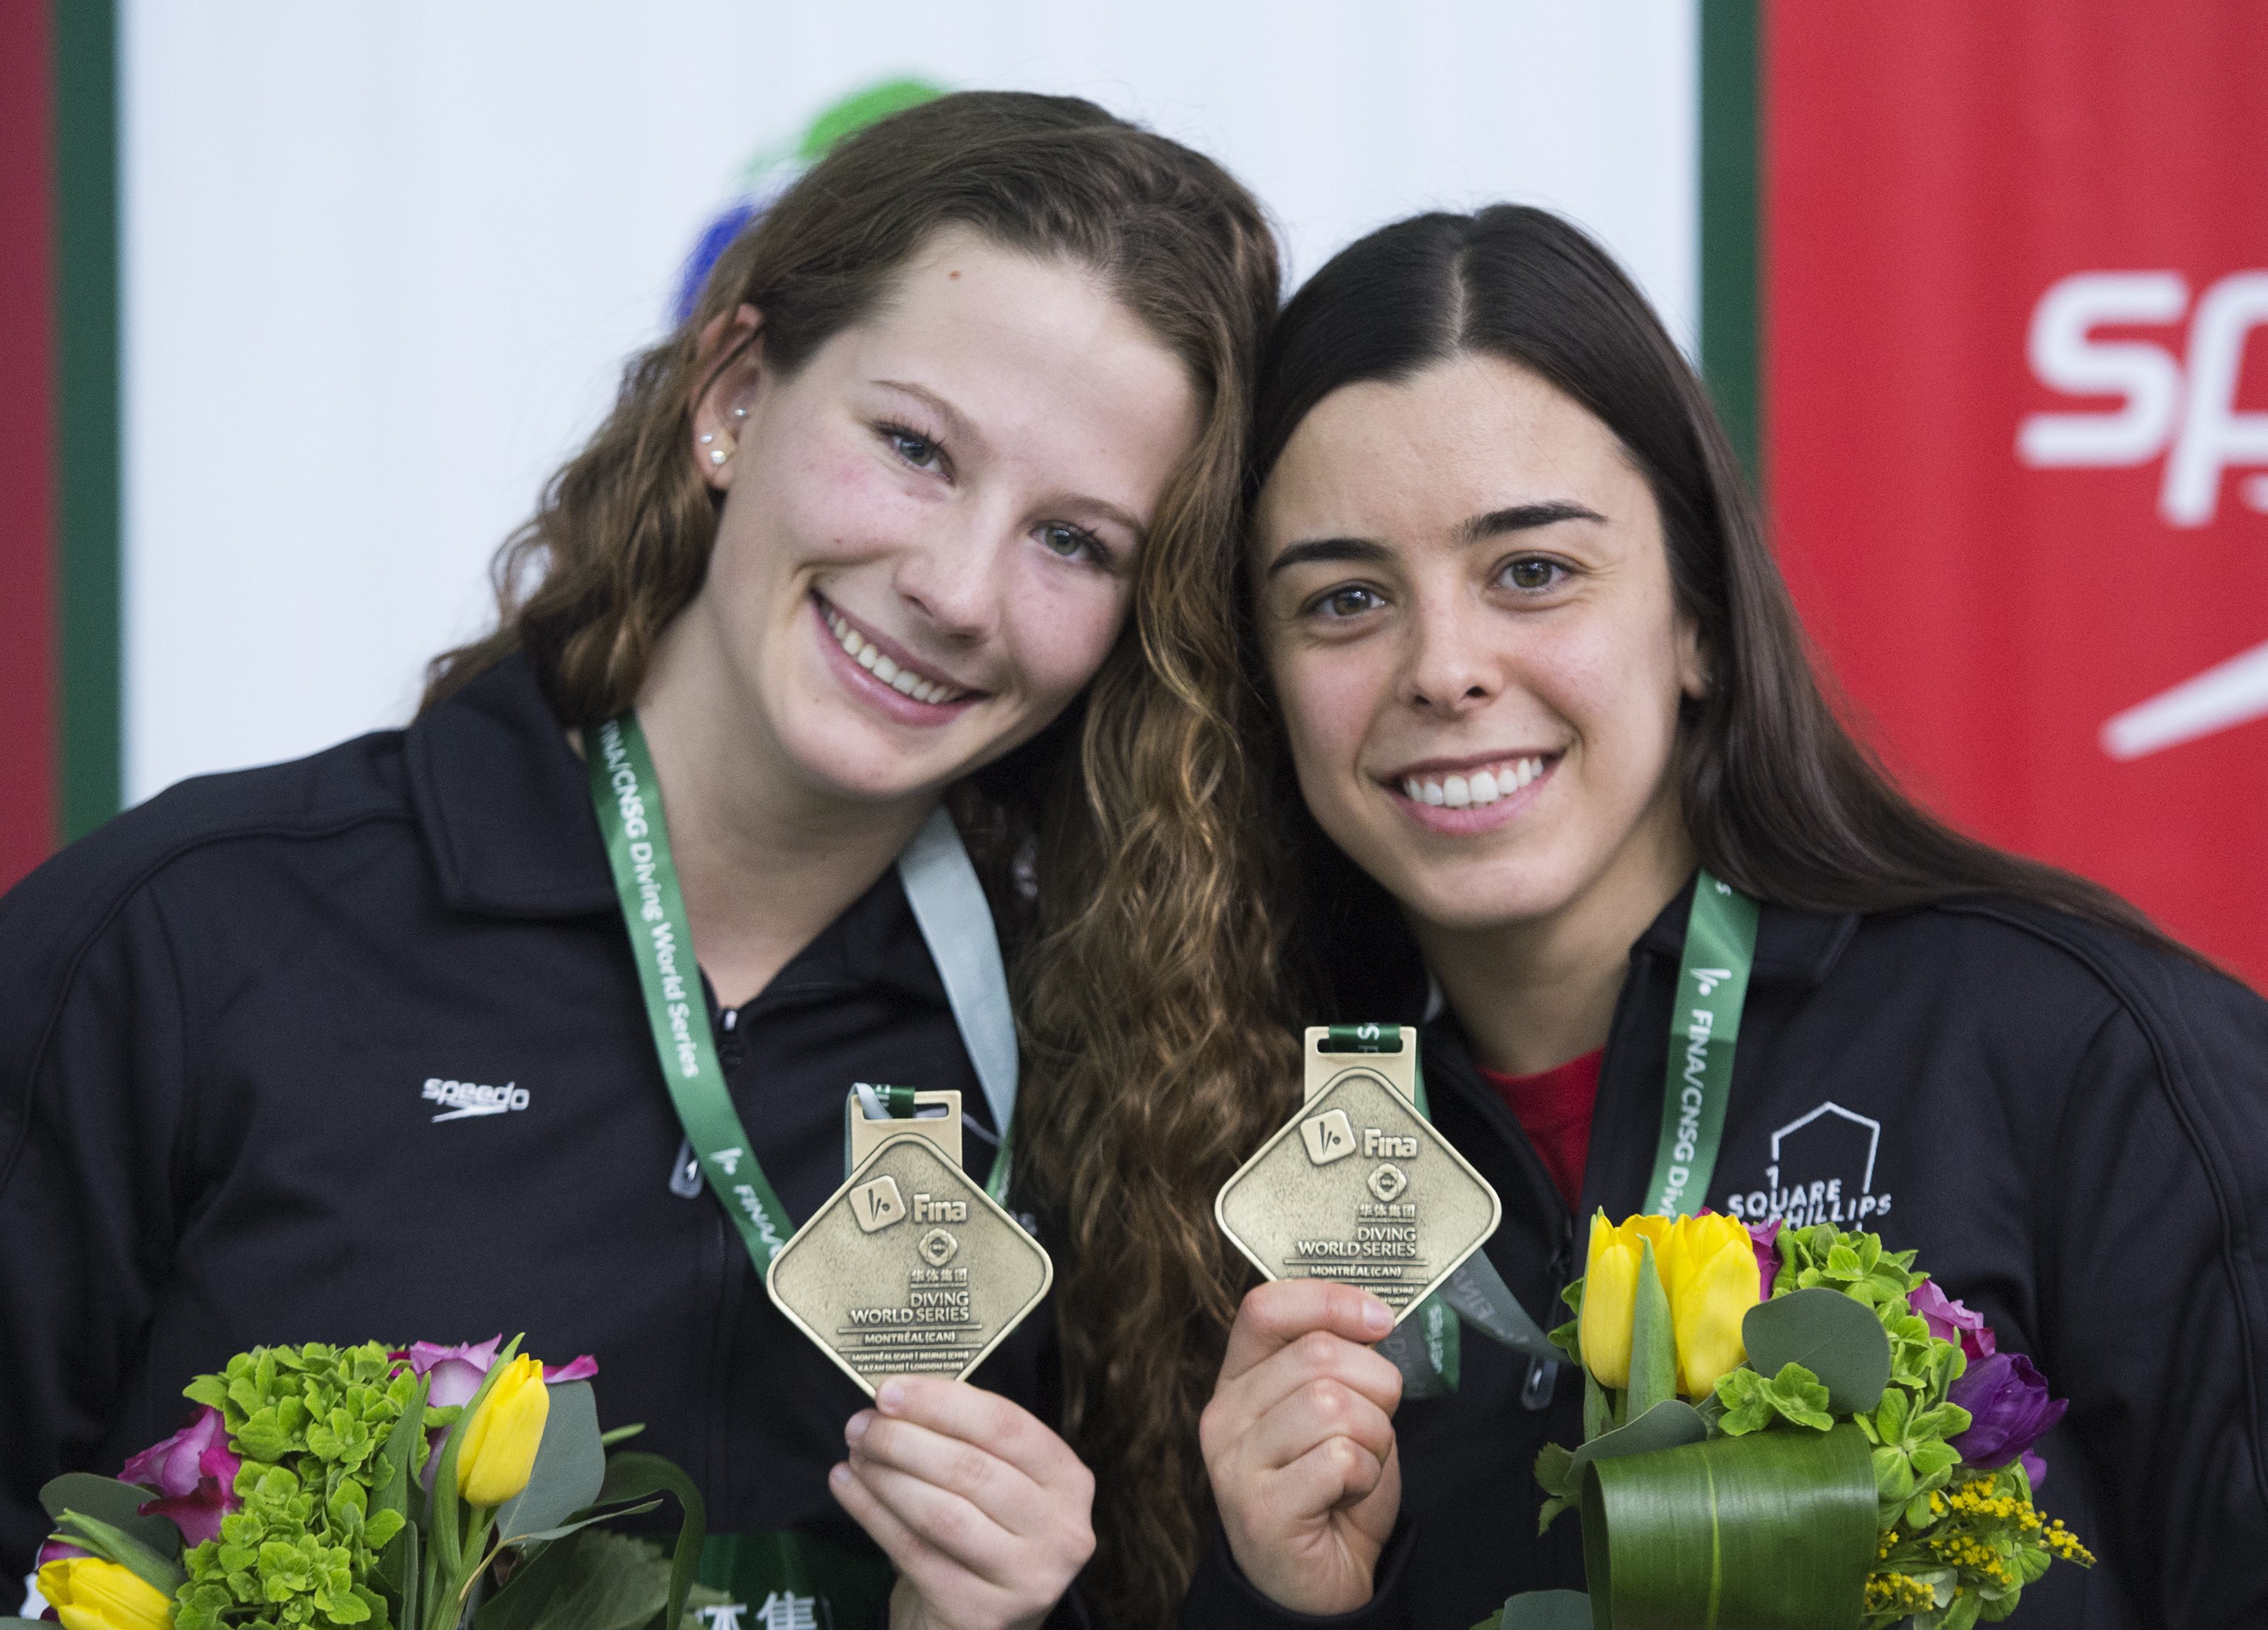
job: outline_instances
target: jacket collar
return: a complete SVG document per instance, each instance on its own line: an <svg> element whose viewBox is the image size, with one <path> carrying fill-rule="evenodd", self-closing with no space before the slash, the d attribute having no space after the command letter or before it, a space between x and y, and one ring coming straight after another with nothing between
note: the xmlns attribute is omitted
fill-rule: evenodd
<svg viewBox="0 0 2268 1630"><path fill-rule="evenodd" d="M1760 905L1756 959L1750 977L1757 982L1815 986L1823 982L1856 931L1861 919L1855 914L1822 914L1764 902ZM1660 956L1675 963L1683 954L1695 883L1689 881L1633 945L1633 959L1641 954Z"/></svg>
<svg viewBox="0 0 2268 1630"><path fill-rule="evenodd" d="M501 660L411 725L405 740L411 798L447 904L452 910L498 918L537 920L614 915L620 909L603 840L593 808L585 769L544 699L529 660L518 653ZM880 985L943 1005L943 987L895 868L891 867L783 970L765 995L784 999L855 985Z"/></svg>
<svg viewBox="0 0 2268 1630"><path fill-rule="evenodd" d="M507 918L556 918L613 911L616 903L602 839L590 800L585 770L541 693L532 665L523 653L504 658L412 724L406 734L405 750L412 800L447 904L453 910Z"/></svg>

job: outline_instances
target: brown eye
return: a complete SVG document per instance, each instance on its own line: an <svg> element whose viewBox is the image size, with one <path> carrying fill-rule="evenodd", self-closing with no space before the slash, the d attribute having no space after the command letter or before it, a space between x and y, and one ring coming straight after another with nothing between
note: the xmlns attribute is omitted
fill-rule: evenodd
<svg viewBox="0 0 2268 1630"><path fill-rule="evenodd" d="M1314 609L1326 618L1338 619L1358 616L1383 602L1373 590L1359 586L1347 586L1328 592L1314 603Z"/></svg>
<svg viewBox="0 0 2268 1630"><path fill-rule="evenodd" d="M1529 591L1549 588L1556 583L1560 569L1557 563L1540 557L1521 557L1510 563L1505 569L1504 580L1514 588Z"/></svg>

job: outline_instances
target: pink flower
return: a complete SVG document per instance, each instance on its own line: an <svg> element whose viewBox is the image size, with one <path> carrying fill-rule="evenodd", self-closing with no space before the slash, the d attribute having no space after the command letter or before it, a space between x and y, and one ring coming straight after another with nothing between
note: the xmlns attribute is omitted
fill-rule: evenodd
<svg viewBox="0 0 2268 1630"><path fill-rule="evenodd" d="M92 1554L85 1549L59 1539L50 1539L43 1545L35 1560L34 1569L51 1561L86 1557Z"/></svg>
<svg viewBox="0 0 2268 1630"><path fill-rule="evenodd" d="M1948 1298L1933 1280L1925 1280L1908 1294L1909 1307L1926 1319L1933 1338L1958 1343L1972 1365L1997 1352L1995 1337L1980 1315L1969 1310L1958 1301Z"/></svg>
<svg viewBox="0 0 2268 1630"><path fill-rule="evenodd" d="M398 1362L406 1361L416 1375L431 1376L427 1402L431 1408L459 1405L470 1402L495 1362L503 1342L501 1333L483 1343L447 1346L422 1341L388 1355ZM593 1357L584 1353L564 1364L544 1366L542 1377L547 1385L593 1378L599 1372ZM430 1489L446 1435L438 1428L430 1435L431 1450L422 1479Z"/></svg>
<svg viewBox="0 0 2268 1630"><path fill-rule="evenodd" d="M221 1518L239 1506L233 1486L242 1462L230 1447L223 1417L219 1410L206 1405L179 1432L130 1458L121 1470L120 1479L156 1489L160 1497L139 1507L142 1515L161 1515L175 1522L188 1547L193 1547L218 1537Z"/></svg>
<svg viewBox="0 0 2268 1630"><path fill-rule="evenodd" d="M1752 1242L1760 1277L1760 1300L1771 1300L1779 1263L1775 1243L1783 1225L1781 1219L1775 1219L1768 1224L1760 1227L1754 1224L1746 1225Z"/></svg>

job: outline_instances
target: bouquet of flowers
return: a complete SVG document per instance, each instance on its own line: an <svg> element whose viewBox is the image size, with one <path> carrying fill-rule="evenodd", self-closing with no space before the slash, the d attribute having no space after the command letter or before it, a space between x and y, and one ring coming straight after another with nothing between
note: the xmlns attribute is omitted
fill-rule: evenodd
<svg viewBox="0 0 2268 1630"><path fill-rule="evenodd" d="M681 1630L705 1530L702 1499L681 1471L659 1457L607 1449L639 1428L599 1429L589 1357L548 1368L498 1339L476 1345L255 1347L183 1390L198 1411L178 1433L128 1461L116 1479L71 1472L48 1483L40 1498L57 1527L40 1557L37 1588L65 1630ZM675 1495L684 1513L674 1552L591 1525L655 1509L662 1494Z"/></svg>
<svg viewBox="0 0 2268 1630"><path fill-rule="evenodd" d="M1585 1371L1584 1443L1547 1446L1536 1461L1546 1528L1571 1505L1580 1510L1589 1594L1559 1591L1517 1595L1480 1630L1609 1630L1618 1625L1800 1630L1960 1630L2012 1613L2024 1588L2058 1560L2092 1565L2079 1539L2033 1503L2046 1469L2030 1448L2066 1412L2025 1356L1999 1353L1992 1331L1874 1235L1822 1227L1749 1228L1733 1218L1594 1220L1585 1276L1564 1293L1577 1317L1551 1336Z"/></svg>

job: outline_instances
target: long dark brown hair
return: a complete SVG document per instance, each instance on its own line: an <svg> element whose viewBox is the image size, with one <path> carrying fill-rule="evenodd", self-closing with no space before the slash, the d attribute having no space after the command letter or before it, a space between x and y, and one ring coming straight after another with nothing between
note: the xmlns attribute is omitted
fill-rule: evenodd
<svg viewBox="0 0 2268 1630"><path fill-rule="evenodd" d="M1970 840L1913 804L1844 724L1824 690L1787 588L1766 543L1758 508L1705 388L1639 291L1599 245L1567 221L1538 208L1499 204L1472 214L1430 213L1396 222L1346 247L1320 269L1283 311L1263 358L1254 438L1253 495L1307 414L1330 393L1359 381L1398 381L1460 353L1493 355L1531 371L1588 410L1610 430L1648 482L1662 520L1676 607L1697 625L1711 682L1706 697L1683 703L1673 763L1683 821L1705 866L1756 898L1821 912L1881 912L1964 896L2000 896L2066 912L2197 961L2124 900L2085 878ZM1339 929L1388 933L1395 914L1381 891L1328 843L1279 773L1278 808L1316 881L1306 906Z"/></svg>
<svg viewBox="0 0 2268 1630"><path fill-rule="evenodd" d="M1281 291L1274 235L1250 194L1208 159L1075 99L974 92L939 99L874 124L824 159L723 253L687 321L630 364L611 417L549 485L535 515L498 554L496 631L431 665L427 707L509 654L525 651L559 720L588 727L632 704L661 631L700 589L716 534L718 503L695 465L691 414L711 380L734 358L703 348L710 325L746 303L762 313L761 362L786 375L887 294L893 277L941 226L964 225L1005 247L1093 268L1189 370L1203 415L1195 445L1169 480L1136 566L1132 618L1079 704L950 797L998 909L1020 915L1008 873L1028 859L1039 892L1009 937L1025 1066L1014 1136L1019 1186L1061 1224L1071 1247L1055 1292L1064 1359L1065 1433L1099 1476L1089 1599L1114 1626L1167 1624L1197 1558L1207 1495L1195 1435L1235 1294L1206 1208L1212 1191L1282 1111L1255 1081L1291 1081L1274 954L1278 938L1247 859L1261 850L1242 744L1252 728L1231 609L1253 368Z"/></svg>

